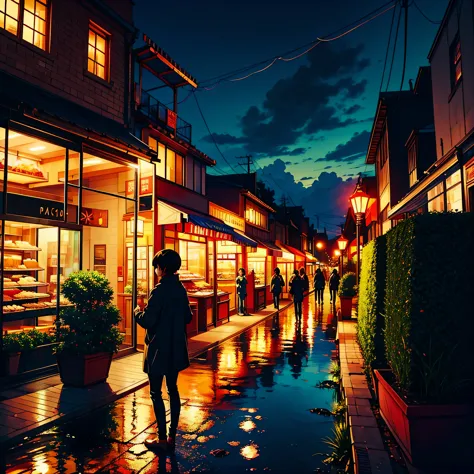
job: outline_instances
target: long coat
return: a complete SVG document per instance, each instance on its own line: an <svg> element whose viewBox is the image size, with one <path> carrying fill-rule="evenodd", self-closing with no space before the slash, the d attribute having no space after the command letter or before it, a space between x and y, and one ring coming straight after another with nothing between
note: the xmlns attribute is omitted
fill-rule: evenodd
<svg viewBox="0 0 474 474"><path fill-rule="evenodd" d="M165 375L183 370L190 366L189 361L187 345L186 325L191 322L192 315L186 291L177 275L163 276L161 281L152 291L147 305L144 311L135 313L136 322L146 330L144 360L143 369L146 373L156 375Z"/></svg>
<svg viewBox="0 0 474 474"><path fill-rule="evenodd" d="M244 276L239 276L236 278L236 282L237 292L238 296L244 300L247 295L247 286L248 282L246 277Z"/></svg>
<svg viewBox="0 0 474 474"><path fill-rule="evenodd" d="M314 285L315 289L317 289L321 290L325 288L326 281L323 273L321 272L323 271L317 271L314 277Z"/></svg>
<svg viewBox="0 0 474 474"><path fill-rule="evenodd" d="M290 293L293 297L293 301L296 302L302 302L304 297L304 283L303 279L299 276L294 275L291 279L289 283L290 289Z"/></svg>
<svg viewBox="0 0 474 474"><path fill-rule="evenodd" d="M275 275L277 274L274 274L271 281L271 291L273 294L278 295L283 291L283 287L285 286L285 283L283 278L281 274Z"/></svg>
<svg viewBox="0 0 474 474"><path fill-rule="evenodd" d="M329 289L332 290L338 290L340 281L340 278L338 274L331 274L331 276L329 280Z"/></svg>

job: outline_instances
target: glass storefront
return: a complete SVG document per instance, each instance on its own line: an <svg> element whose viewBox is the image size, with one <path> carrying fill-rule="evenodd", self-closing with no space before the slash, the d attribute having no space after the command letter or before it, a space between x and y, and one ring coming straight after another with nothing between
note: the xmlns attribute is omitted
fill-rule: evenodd
<svg viewBox="0 0 474 474"><path fill-rule="evenodd" d="M123 319L119 327L125 338L123 349L134 345L132 318L132 291L137 265L142 266L142 251L135 250L135 239L128 236L127 231L135 231L136 193L127 194L127 183L137 181L137 166L96 150L31 129L18 125L8 131L0 127L0 170L3 174L1 182L1 294L2 316L0 328L3 332L36 327L44 331L52 328L61 308L71 303L61 295L60 285L71 273L81 269L98 271L107 276L114 291L114 302L119 308ZM131 228L124 216L131 216L134 224ZM129 298L121 297L128 292Z"/></svg>
<svg viewBox="0 0 474 474"><path fill-rule="evenodd" d="M229 294L230 301L229 304L231 313L237 310L237 306L236 279L238 274L238 269L242 267L242 246L229 241L217 241L217 281L219 290Z"/></svg>

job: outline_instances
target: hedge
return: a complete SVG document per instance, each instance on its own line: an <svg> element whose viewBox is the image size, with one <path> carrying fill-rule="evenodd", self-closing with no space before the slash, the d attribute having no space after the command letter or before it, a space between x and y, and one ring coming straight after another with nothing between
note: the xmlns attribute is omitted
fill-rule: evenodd
<svg viewBox="0 0 474 474"><path fill-rule="evenodd" d="M387 269L385 307L385 336L386 356L394 375L399 391L411 400L422 402L441 402L458 401L472 396L473 380L473 334L474 320L472 298L474 283L474 213L437 213L421 215L401 222L387 234Z"/></svg>
<svg viewBox="0 0 474 474"><path fill-rule="evenodd" d="M386 275L386 236L383 235L369 242L362 250L361 269L359 290L357 336L367 368L381 368L386 367L384 340L384 306Z"/></svg>

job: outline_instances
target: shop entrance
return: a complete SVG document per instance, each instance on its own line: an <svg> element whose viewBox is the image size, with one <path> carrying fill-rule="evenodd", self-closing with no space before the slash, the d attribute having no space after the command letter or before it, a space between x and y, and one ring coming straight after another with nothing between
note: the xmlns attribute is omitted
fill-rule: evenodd
<svg viewBox="0 0 474 474"><path fill-rule="evenodd" d="M229 294L229 309L231 314L237 310L237 304L236 281L238 270L242 265L242 246L233 243L228 241L217 241L217 282L219 290Z"/></svg>

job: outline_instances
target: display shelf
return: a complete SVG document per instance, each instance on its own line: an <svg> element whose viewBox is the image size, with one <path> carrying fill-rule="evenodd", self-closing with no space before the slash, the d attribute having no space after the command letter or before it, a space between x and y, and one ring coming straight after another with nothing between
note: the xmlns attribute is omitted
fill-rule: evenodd
<svg viewBox="0 0 474 474"><path fill-rule="evenodd" d="M50 295L47 295L43 296L38 296L29 298L25 298L17 299L13 298L13 300L4 302L4 303L8 303L20 305L24 303L26 303L42 299L50 298Z"/></svg>
<svg viewBox="0 0 474 474"><path fill-rule="evenodd" d="M9 322L21 320L46 316L56 316L56 305L55 307L51 307L39 309L33 309L15 312L7 313L2 314L2 320L5 322ZM61 305L60 309L67 307L74 306L72 305Z"/></svg>
<svg viewBox="0 0 474 474"><path fill-rule="evenodd" d="M8 287L4 287L4 289L26 288L32 287L31 288L42 286L48 286L49 284L45 282L33 282L31 283L25 283L23 284L19 283L18 282L16 286Z"/></svg>
<svg viewBox="0 0 474 474"><path fill-rule="evenodd" d="M8 180L16 184L32 184L48 182L48 179L44 177L39 177L23 173L16 172L14 171L8 170Z"/></svg>
<svg viewBox="0 0 474 474"><path fill-rule="evenodd" d="M11 251L21 251L34 252L38 252L43 250L37 247L25 248L24 246L23 248L17 247L12 247L6 246L5 245L4 250Z"/></svg>
<svg viewBox="0 0 474 474"><path fill-rule="evenodd" d="M21 272L19 273L31 272L35 271L35 272L39 271L43 271L46 269L42 268L26 268L21 269L17 268L4 268L3 271L5 273L16 273Z"/></svg>

